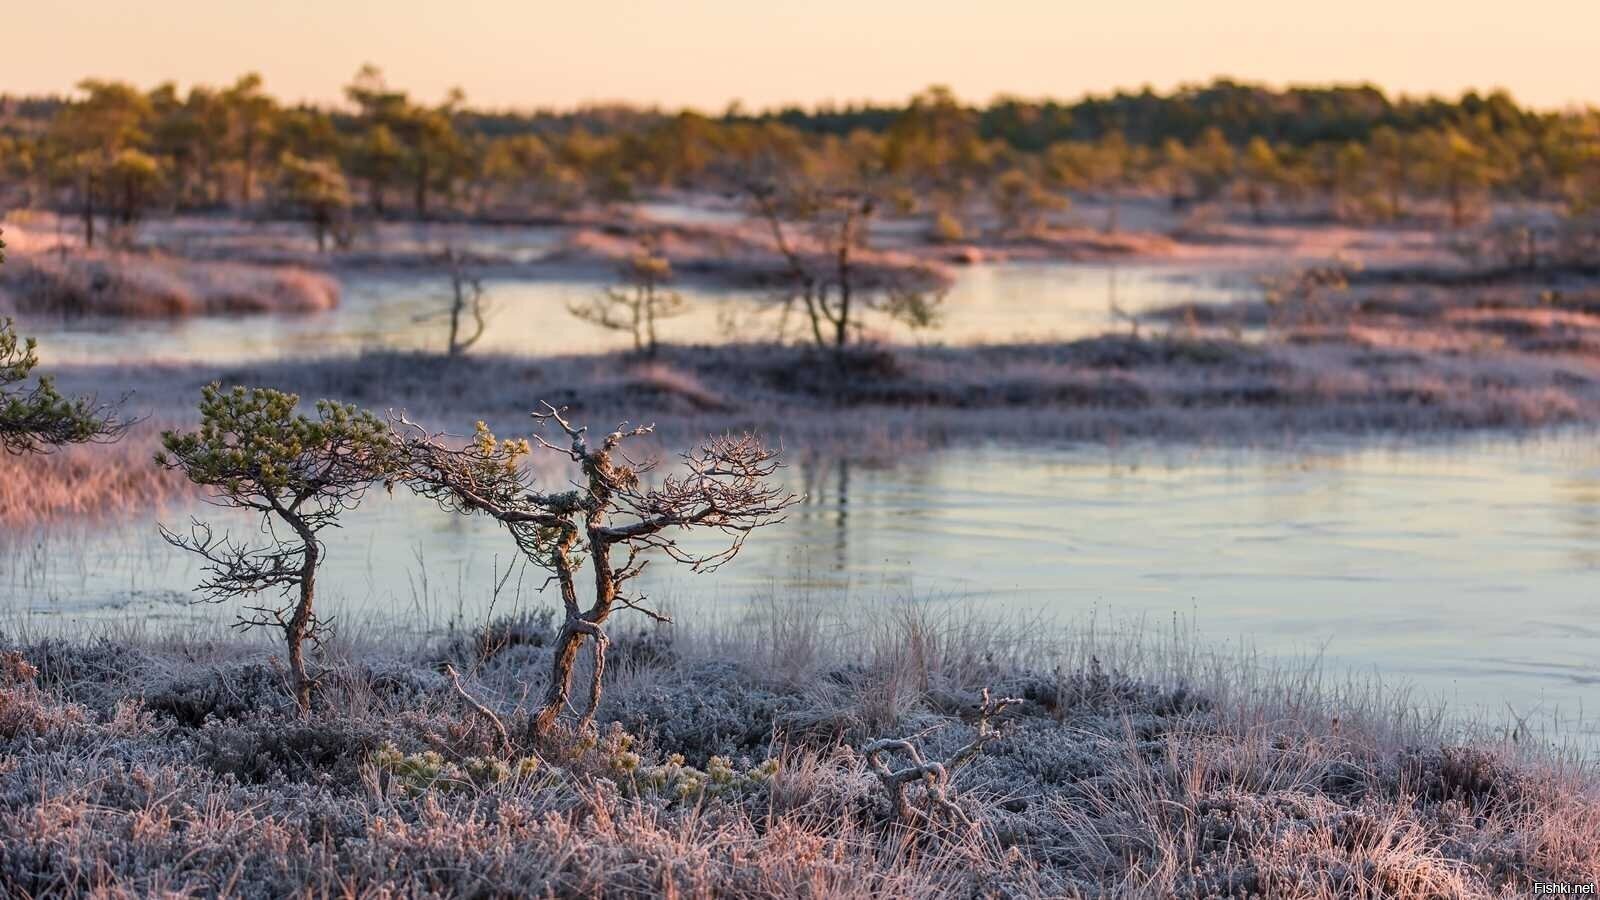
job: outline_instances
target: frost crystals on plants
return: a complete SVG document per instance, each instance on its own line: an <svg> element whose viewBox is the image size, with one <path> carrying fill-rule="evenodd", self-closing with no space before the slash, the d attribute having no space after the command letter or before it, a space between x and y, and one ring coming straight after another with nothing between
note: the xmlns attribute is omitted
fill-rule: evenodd
<svg viewBox="0 0 1600 900"><path fill-rule="evenodd" d="M784 510L799 499L768 481L779 466L777 455L752 435L712 437L681 457L686 472L665 477L657 487L644 487L639 476L653 464L634 464L619 449L626 440L651 433L651 427L621 427L592 446L586 428L575 426L547 403L532 416L544 427L559 431L554 440L499 440L480 422L473 442L459 449L400 415L393 423L394 437L404 457L405 477L415 491L454 512L486 514L507 527L527 559L547 570L560 589L565 615L556 643L551 679L533 730L546 735L568 703L575 660L585 641L593 641L594 664L589 700L580 720L582 728L592 726L600 698L608 639L603 626L616 607L628 607L664 623L668 617L644 605L645 598L626 587L648 564L643 554L653 550L698 572L712 571L735 557L752 530L782 521ZM557 493L537 492L521 462L535 445L576 462L581 473L574 490ZM701 552L679 545L674 529L718 530L728 542L717 550ZM586 555L593 570L593 603L581 606L576 578Z"/></svg>
<svg viewBox="0 0 1600 900"><path fill-rule="evenodd" d="M950 772L979 754L986 744L1002 734L990 721L1009 707L1023 702L1017 698L992 699L987 688L983 692L975 738L944 761L926 761L914 743L905 739L881 739L867 744L863 749L869 766L889 796L898 821L905 825L917 825L935 822L941 814L969 829L974 829L978 826L949 795ZM924 786L926 809L918 809L907 794L909 785L921 781ZM911 765L892 770L884 757L892 753L902 754L909 759Z"/></svg>
<svg viewBox="0 0 1600 900"><path fill-rule="evenodd" d="M295 412L300 397L272 390L236 387L226 393L214 384L202 390L200 430L191 433L165 432L158 464L183 471L194 483L211 488L215 504L259 512L270 545L256 548L214 534L210 527L195 520L188 536L161 529L167 542L205 558L207 578L198 587L206 599L213 602L277 591L281 600L247 607L236 627L268 626L281 629L286 640L294 694L301 709L309 710L313 680L306 673L302 649L306 640L319 644L329 623L317 617L314 606L316 572L324 550L317 534L358 503L371 484L389 476L392 449L382 422L368 412L331 401L318 401L315 419ZM286 525L293 534L279 538L272 523Z"/></svg>

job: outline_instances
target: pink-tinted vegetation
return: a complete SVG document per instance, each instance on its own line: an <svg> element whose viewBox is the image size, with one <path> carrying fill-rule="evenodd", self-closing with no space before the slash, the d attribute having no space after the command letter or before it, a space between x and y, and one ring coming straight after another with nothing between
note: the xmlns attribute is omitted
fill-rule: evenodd
<svg viewBox="0 0 1600 900"><path fill-rule="evenodd" d="M888 606L874 620L845 623L801 603L781 603L711 625L618 635L597 735L533 741L526 726L554 640L549 616L524 616L426 643L353 632L327 646L317 708L299 715L268 650L230 638L120 631L97 640L12 636L0 681L0 885L16 896L95 892L103 896L538 895L900 896L1130 896L1467 897L1522 891L1531 880L1589 880L1599 875L1600 793L1592 773L1515 727L1454 728L1439 709L1378 687L1325 684L1315 670L1269 671L1247 658L1208 653L1183 634L1118 641L1090 628L1064 633L920 605ZM954 772L950 794L974 828L900 825L859 749L877 737L911 735L935 758L969 742L982 688L1021 698L982 753ZM446 663L467 674L463 685L508 727L510 750L439 671Z"/></svg>
<svg viewBox="0 0 1600 900"><path fill-rule="evenodd" d="M330 309L339 303L339 283L329 276L301 269L264 267L237 263L194 263L175 258L145 255L77 251L65 258L53 255L13 256L0 271L0 308L30 314L92 315L151 318L250 313L306 313Z"/></svg>
<svg viewBox="0 0 1600 900"><path fill-rule="evenodd" d="M399 352L234 365L68 366L55 369L62 389L76 393L131 391L130 412L184 423L200 388L210 382L276 385L308 397L329 397L375 409L404 408L430 425L467 434L474 420L515 421L540 397L594 422L656 421L658 448L688 444L709 433L755 429L795 451L882 459L933 447L1006 439L1017 441L1166 439L1271 443L1292 436L1531 428L1600 422L1600 297L1592 287L1513 282L1445 287L1388 280L1296 303L1174 308L1131 332L1071 342L965 347L858 347L841 356L789 345L663 346L654 361L618 354L534 358L484 354L467 359ZM1 460L13 497L0 517L15 524L96 510L133 510L168 494L171 485L146 462L155 447L148 433L137 431L119 451L99 456L91 468L80 452L52 458Z"/></svg>
<svg viewBox="0 0 1600 900"><path fill-rule="evenodd" d="M35 525L64 521L83 522L146 514L177 498L190 496L193 492L184 480L151 464L157 430L142 424L131 430L121 443L108 446L79 446L63 448L48 454L23 456L0 454L0 528L20 530Z"/></svg>

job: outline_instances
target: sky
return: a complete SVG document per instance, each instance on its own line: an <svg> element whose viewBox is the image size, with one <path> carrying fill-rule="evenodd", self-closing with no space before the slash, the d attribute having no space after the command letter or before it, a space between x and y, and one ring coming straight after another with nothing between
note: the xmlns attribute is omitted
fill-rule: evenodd
<svg viewBox="0 0 1600 900"><path fill-rule="evenodd" d="M459 85L475 106L518 109L560 107L614 100L718 112L737 99L750 110L791 103L899 101L932 84L947 84L963 99L983 102L999 94L1064 98L1151 85L1159 90L1222 76L1274 84L1370 81L1392 92L1445 94L1505 88L1524 103L1551 108L1600 102L1600 3L1593 0L1336 0L1127 0L1087 3L1076 0L801 0L551 1L541 0L36 0L6 4L0 15L0 94L66 93L85 76L119 78L146 88L170 79L182 86L226 83L245 71L260 71L272 93L292 101L340 102L342 87L364 62L381 66L391 84L432 102Z"/></svg>

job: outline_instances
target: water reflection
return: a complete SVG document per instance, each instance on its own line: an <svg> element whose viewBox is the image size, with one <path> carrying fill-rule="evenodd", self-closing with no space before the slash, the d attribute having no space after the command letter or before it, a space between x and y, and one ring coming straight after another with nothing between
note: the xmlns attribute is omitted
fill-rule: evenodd
<svg viewBox="0 0 1600 900"><path fill-rule="evenodd" d="M1472 704L1576 711L1596 683L1600 612L1600 443L1580 433L1523 442L1485 440L1423 447L1309 447L1290 452L1188 451L1163 448L1009 450L992 447L922 455L890 467L800 457L784 474L808 499L785 524L751 541L740 561L712 576L691 576L660 564L647 571L646 591L676 608L735 607L758 596L804 597L862 604L900 597L989 604L1016 612L1071 618L1093 608L1163 621L1175 611L1196 616L1203 636L1248 640L1270 653L1322 650L1334 664L1375 671ZM534 577L495 601L495 585L515 560L512 544L489 522L449 516L403 495L373 498L332 537L322 582L330 606L353 619L376 615L390 622L481 618L491 606L537 603ZM31 616L61 622L105 614L170 620L225 613L184 603L197 574L190 558L161 544L151 521L10 538L0 550L0 617ZM254 523L205 509L208 518L238 530ZM171 510L163 520L182 523L186 510Z"/></svg>
<svg viewBox="0 0 1600 900"><path fill-rule="evenodd" d="M187 319L138 321L32 316L20 322L24 331L40 338L46 360L53 363L159 360L230 362L283 356L346 353L368 348L441 349L446 338L435 317L448 284L441 277L420 273L349 272L342 276L344 298L336 310L301 316L200 317ZM960 269L942 307L940 327L931 331L914 331L879 321L870 324L878 336L897 341L958 344L1073 339L1127 326L1126 315L1178 302L1215 303L1240 298L1250 286L1227 273L1197 274L1158 265L1125 266L1054 264L974 265ZM491 278L486 281L492 310L489 329L477 352L556 354L624 349L632 339L574 319L567 309L594 296L601 283L567 278ZM774 338L783 332L795 337L801 323L764 292L684 285L689 311L660 325L663 341L701 343Z"/></svg>
<svg viewBox="0 0 1600 900"><path fill-rule="evenodd" d="M1553 485L1556 505L1565 511L1572 540L1573 564L1581 568L1600 569L1600 468L1591 468L1559 480Z"/></svg>

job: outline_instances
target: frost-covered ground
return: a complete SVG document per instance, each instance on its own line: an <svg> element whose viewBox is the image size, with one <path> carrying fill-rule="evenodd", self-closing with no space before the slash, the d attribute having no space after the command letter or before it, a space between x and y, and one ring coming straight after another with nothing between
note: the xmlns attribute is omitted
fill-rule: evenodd
<svg viewBox="0 0 1600 900"><path fill-rule="evenodd" d="M885 606L855 622L777 603L734 622L616 635L598 735L531 739L525 713L545 681L551 625L537 616L420 642L353 631L326 647L315 711L295 713L272 646L225 634L153 634L131 629L72 639L0 631L0 892L8 896L976 896L1155 896L1450 897L1528 894L1532 881L1592 881L1600 876L1600 789L1592 771L1521 729L1446 726L1443 714L1376 687L1326 684L1315 671L1266 671L1245 657L1209 654L1182 634L1061 632L914 606ZM1002 734L954 774L951 795L974 827L943 814L910 828L899 823L860 751L874 737L907 737L935 759L972 739L982 689L1024 700L1001 717ZM446 662L465 673L464 686L507 724L509 750L440 674Z"/></svg>
<svg viewBox="0 0 1600 900"><path fill-rule="evenodd" d="M39 317L97 316L114 318L161 319L200 316L262 314L304 314L330 310L338 304L342 290L337 279L305 268L211 261L198 264L181 258L77 249L66 257L44 252L29 256L14 254L0 270L0 314L19 313Z"/></svg>
<svg viewBox="0 0 1600 900"><path fill-rule="evenodd" d="M608 429L623 421L656 423L657 451L672 453L716 432L754 430L789 451L878 460L945 446L1152 439L1252 446L1317 435L1396 435L1477 429L1527 430L1545 426L1600 423L1600 293L1591 287L1552 293L1525 286L1449 294L1417 286L1329 299L1315 309L1315 322L1268 329L1265 339L1237 332L1265 327L1269 313L1255 304L1184 316L1163 331L1117 334L1070 342L954 347L861 347L843 354L780 345L666 346L654 361L619 353L540 357L480 353L458 361L419 352L373 351L344 357L215 363L84 364L49 367L63 391L125 399L125 411L146 420L120 449L80 448L42 459L0 458L0 521L10 525L141 509L184 488L149 463L160 427L191 423L200 388L209 382L268 387L385 410L403 409L437 427L466 435L480 418L504 435L524 432L529 411L543 401L566 407L582 423Z"/></svg>

